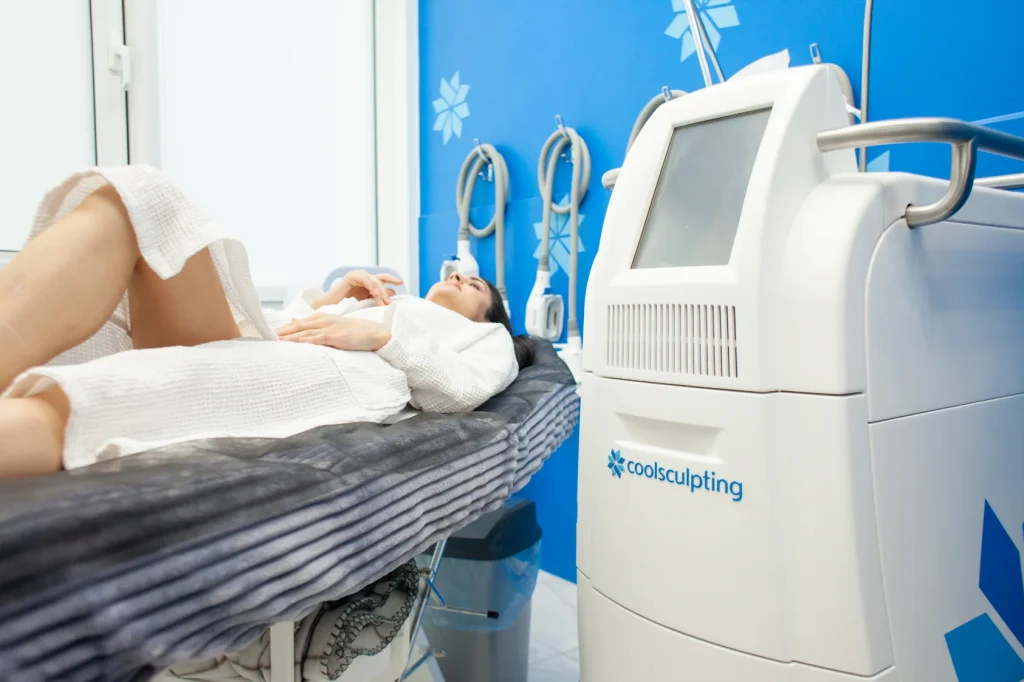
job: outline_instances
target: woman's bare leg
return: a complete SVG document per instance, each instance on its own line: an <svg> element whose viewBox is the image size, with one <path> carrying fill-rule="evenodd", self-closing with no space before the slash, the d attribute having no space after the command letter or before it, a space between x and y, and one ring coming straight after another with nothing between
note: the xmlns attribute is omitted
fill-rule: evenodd
<svg viewBox="0 0 1024 682"><path fill-rule="evenodd" d="M128 289L133 347L138 349L174 346L192 346L210 342L238 338L240 334L209 250L203 249L188 260L179 274L164 281L141 259L132 276Z"/></svg>
<svg viewBox="0 0 1024 682"><path fill-rule="evenodd" d="M118 194L108 185L86 198L77 208L26 245L25 249L0 273L0 391L25 369L42 364L91 337L108 319L128 290L133 341L136 349L182 345L188 346L240 336L209 251L205 248L188 260L178 275L162 281L141 259L133 228Z"/></svg>
<svg viewBox="0 0 1024 682"><path fill-rule="evenodd" d="M86 198L77 208L32 241L0 274L0 392L24 370L45 363L92 336L112 314L127 290L129 298L133 344L137 349L183 345L188 346L240 337L209 250L203 249L188 260L179 274L164 281L143 262L127 212L115 190L109 185ZM64 433L69 412L68 401L59 387L30 398L0 399L0 479L57 471L61 468Z"/></svg>
<svg viewBox="0 0 1024 682"><path fill-rule="evenodd" d="M5 399L0 400L0 479L23 477L57 472L61 470L65 428L69 412L68 400L60 389L52 389L32 397Z"/></svg>
<svg viewBox="0 0 1024 682"><path fill-rule="evenodd" d="M87 197L78 207L30 242L0 273L0 392L22 371L43 364L92 336L110 316L122 298L139 258L139 252L127 214L117 192L108 186Z"/></svg>

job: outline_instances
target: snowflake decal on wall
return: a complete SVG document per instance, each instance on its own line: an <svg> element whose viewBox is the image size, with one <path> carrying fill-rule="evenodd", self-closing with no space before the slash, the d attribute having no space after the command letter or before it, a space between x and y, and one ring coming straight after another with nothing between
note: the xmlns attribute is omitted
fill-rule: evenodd
<svg viewBox="0 0 1024 682"><path fill-rule="evenodd" d="M890 169L890 152L886 151L867 163L867 172L888 172Z"/></svg>
<svg viewBox="0 0 1024 682"><path fill-rule="evenodd" d="M461 137L463 119L470 115L469 105L466 101L470 86L460 83L460 75L457 71L449 81L443 78L440 82L440 97L434 100L432 104L437 115L433 129L435 131L442 131L444 144L447 144L453 134L457 137Z"/></svg>
<svg viewBox="0 0 1024 682"><path fill-rule="evenodd" d="M740 22L737 11L732 0L694 0L694 4L704 23L707 34L713 48L717 51L721 40L721 30L739 26ZM672 0L673 11L677 14L664 33L673 38L682 40L681 54L680 61L685 61L696 52L695 42L691 32L684 0Z"/></svg>
<svg viewBox="0 0 1024 682"><path fill-rule="evenodd" d="M569 213L559 214L552 211L549 236L549 266L550 272L553 276L560 268L565 271L569 271L571 242L570 217ZM535 222L534 227L538 241L543 240L543 222ZM581 237L577 236L578 253L583 253L585 249ZM535 258L540 259L543 244L539 243L534 253ZM569 202L569 195L567 194L557 204L561 206L567 206ZM582 228L585 216L581 213L578 217L578 225Z"/></svg>

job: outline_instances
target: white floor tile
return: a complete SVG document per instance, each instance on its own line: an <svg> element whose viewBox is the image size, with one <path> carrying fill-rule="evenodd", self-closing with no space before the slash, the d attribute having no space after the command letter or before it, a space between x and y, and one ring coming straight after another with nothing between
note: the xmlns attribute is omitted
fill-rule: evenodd
<svg viewBox="0 0 1024 682"><path fill-rule="evenodd" d="M532 601L531 626L531 660L538 660L571 651L578 647L577 614L575 604L570 605L546 582L539 582Z"/></svg>
<svg viewBox="0 0 1024 682"><path fill-rule="evenodd" d="M579 682L577 609L575 585L553 575L541 572L532 603L529 682Z"/></svg>
<svg viewBox="0 0 1024 682"><path fill-rule="evenodd" d="M579 667L576 652L571 652L530 664L528 682L579 682Z"/></svg>
<svg viewBox="0 0 1024 682"><path fill-rule="evenodd" d="M571 608L574 612L577 607L577 585L552 574L543 573L545 577L544 581L546 586L564 603Z"/></svg>
<svg viewBox="0 0 1024 682"><path fill-rule="evenodd" d="M529 653L528 660L531 662L543 660L559 655L561 652L551 645L538 639L531 633L531 639L529 647Z"/></svg>

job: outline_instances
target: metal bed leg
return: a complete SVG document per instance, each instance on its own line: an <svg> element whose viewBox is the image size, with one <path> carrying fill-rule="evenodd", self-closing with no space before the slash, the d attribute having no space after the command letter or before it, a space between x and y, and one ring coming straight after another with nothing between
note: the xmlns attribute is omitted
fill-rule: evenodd
<svg viewBox="0 0 1024 682"><path fill-rule="evenodd" d="M295 670L294 639L295 635L294 622L281 622L270 626L270 648L271 652L270 661L271 666L270 675L270 682L295 682Z"/></svg>
<svg viewBox="0 0 1024 682"><path fill-rule="evenodd" d="M436 543L430 562L427 568L422 571L426 584L423 597L417 605L410 635L409 653L406 663L406 672L402 675L403 680L424 662L433 652L428 652L410 669L410 664L415 653L415 644L422 626L422 622L430 596L434 590L433 583L443 557L448 538L444 538ZM271 682L278 682L276 679Z"/></svg>

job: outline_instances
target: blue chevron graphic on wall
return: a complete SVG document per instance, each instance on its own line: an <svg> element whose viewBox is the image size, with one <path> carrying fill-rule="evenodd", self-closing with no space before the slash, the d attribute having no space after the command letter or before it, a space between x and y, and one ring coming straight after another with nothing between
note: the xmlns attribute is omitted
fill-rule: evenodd
<svg viewBox="0 0 1024 682"><path fill-rule="evenodd" d="M1024 577L1022 571L1020 550L987 501L985 502L979 577L979 587L991 606L1018 643L1024 644ZM1020 682L1024 677L1024 662L989 614L982 614L945 634L947 647L959 682Z"/></svg>

